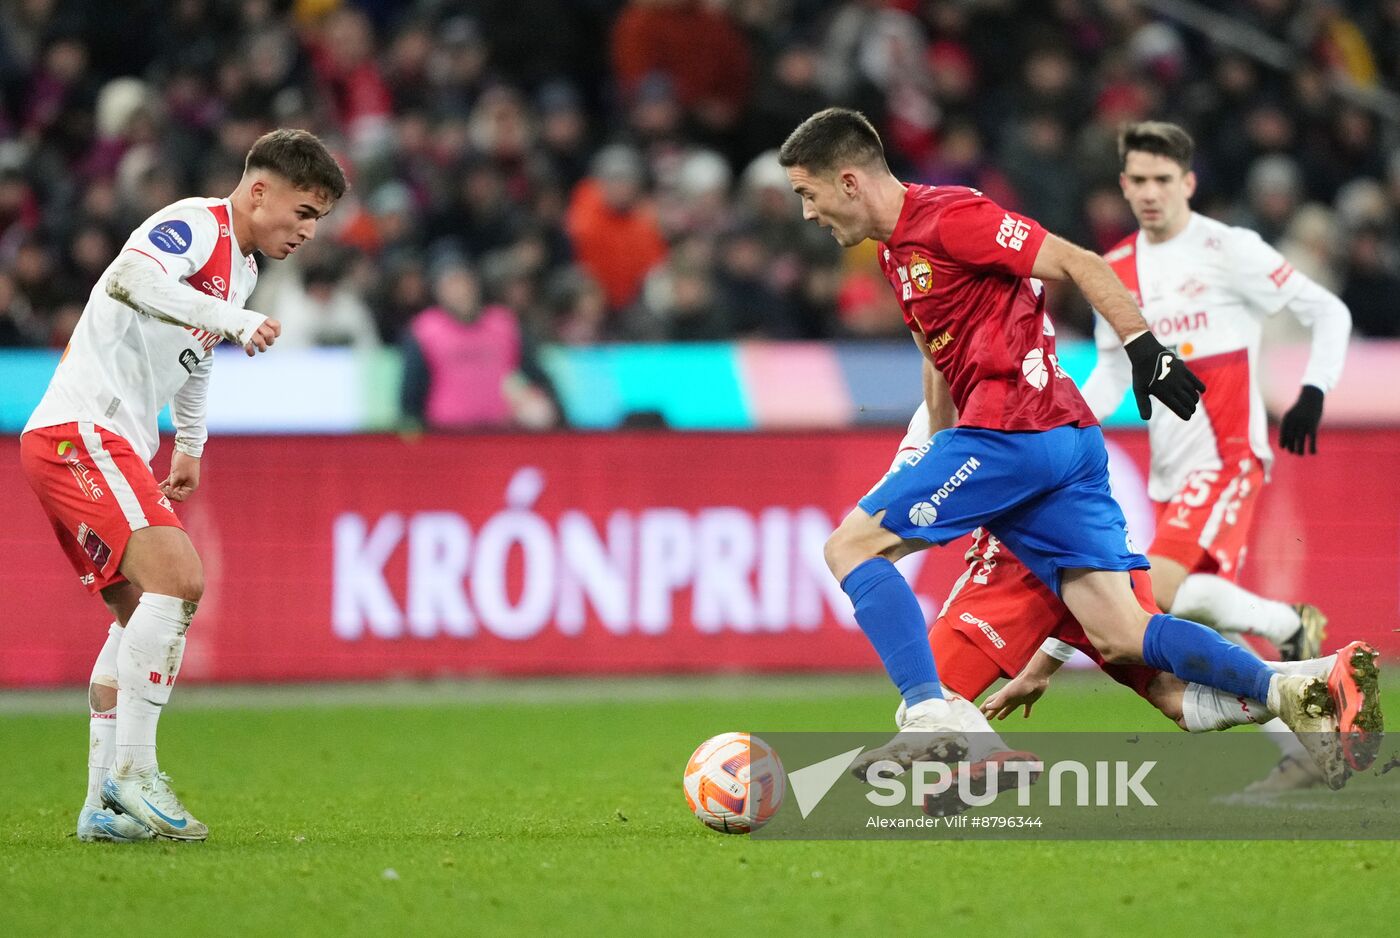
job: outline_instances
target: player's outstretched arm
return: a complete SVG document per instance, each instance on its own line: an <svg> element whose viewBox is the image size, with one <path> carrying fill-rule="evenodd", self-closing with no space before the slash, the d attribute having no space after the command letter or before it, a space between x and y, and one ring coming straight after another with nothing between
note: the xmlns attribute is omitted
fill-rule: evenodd
<svg viewBox="0 0 1400 938"><path fill-rule="evenodd" d="M1205 387L1173 351L1167 349L1153 336L1133 299L1111 268L1101 257L1053 235L1046 235L1032 269L1032 275L1042 279L1071 279L1122 341L1131 364L1134 390L1140 415L1145 420L1151 415L1150 397L1155 397L1181 418L1190 419Z"/></svg>
<svg viewBox="0 0 1400 938"><path fill-rule="evenodd" d="M1311 350L1297 401L1282 417L1279 432L1279 446L1294 455L1316 454L1318 433L1325 395L1340 379L1352 325L1349 310L1337 296L1295 270L1291 276L1301 279L1286 307L1298 321L1311 328Z"/></svg>
<svg viewBox="0 0 1400 938"><path fill-rule="evenodd" d="M1029 717L1033 706L1048 689L1051 677L1063 665L1063 660L1049 653L1042 646L1018 675L983 701L980 709L990 719L1004 720L1019 708L1024 708L1023 717Z"/></svg>
<svg viewBox="0 0 1400 938"><path fill-rule="evenodd" d="M136 251L126 251L114 263L107 278L106 291L109 296L143 315L172 324L205 330L247 349L265 350L280 332L280 325L253 311L233 307L225 301L205 294L167 275L155 261Z"/></svg>
<svg viewBox="0 0 1400 938"><path fill-rule="evenodd" d="M1047 691L1052 675L1076 653L1074 647L1054 637L1047 637L1032 658L1018 675L996 692L984 700L981 708L988 717L1003 720L1019 707L1024 707L1024 717L1029 717L1033 704Z"/></svg>

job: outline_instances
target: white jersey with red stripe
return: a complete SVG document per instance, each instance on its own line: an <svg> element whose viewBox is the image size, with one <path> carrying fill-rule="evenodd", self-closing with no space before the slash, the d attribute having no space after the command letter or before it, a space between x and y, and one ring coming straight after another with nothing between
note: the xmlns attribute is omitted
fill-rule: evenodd
<svg viewBox="0 0 1400 938"><path fill-rule="evenodd" d="M204 393L215 346L225 338L245 345L266 317L241 308L256 284L258 268L251 254L244 257L233 234L232 209L228 199L190 198L173 204L152 215L136 229L93 289L72 338L42 400L29 419L25 430L76 422L92 423L125 438L148 463L159 447L158 414L172 402L179 450L198 456L204 444Z"/></svg>
<svg viewBox="0 0 1400 938"><path fill-rule="evenodd" d="M1158 403L1148 423L1152 458L1148 494L1156 502L1169 500L1195 471L1245 470L1245 463L1255 459L1267 469L1271 463L1265 407L1255 374L1264 316L1272 315L1288 304L1310 282L1255 233L1193 213L1184 231L1167 241L1152 244L1141 231L1126 239L1104 256L1137 301L1153 333L1167 346L1173 346L1207 386L1194 417L1184 422ZM1116 408L1131 381L1131 367L1112 328L1099 316L1094 329L1100 364L1083 393L1097 415Z"/></svg>

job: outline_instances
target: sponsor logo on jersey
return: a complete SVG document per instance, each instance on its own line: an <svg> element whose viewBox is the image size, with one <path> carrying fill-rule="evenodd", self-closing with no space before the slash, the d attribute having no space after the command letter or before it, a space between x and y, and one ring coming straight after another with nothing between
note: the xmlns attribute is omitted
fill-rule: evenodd
<svg viewBox="0 0 1400 938"><path fill-rule="evenodd" d="M931 289L933 272L930 261L921 254L915 250L911 255L908 267L909 275L913 282L920 292L926 293Z"/></svg>
<svg viewBox="0 0 1400 938"><path fill-rule="evenodd" d="M88 573L80 576L80 583L85 586L91 586L95 581L95 574ZM99 716L98 714L94 714L94 716ZM111 716L114 718L115 714ZM100 716L106 716L105 714Z"/></svg>
<svg viewBox="0 0 1400 938"><path fill-rule="evenodd" d="M930 352L936 353L953 342L953 337L949 331L944 331L943 333L928 340L928 345Z"/></svg>
<svg viewBox="0 0 1400 938"><path fill-rule="evenodd" d="M191 349L182 349L179 355L179 362L185 369L188 373L192 373L195 367L199 364L201 360L198 354Z"/></svg>
<svg viewBox="0 0 1400 938"><path fill-rule="evenodd" d="M222 335L214 332L193 327L185 326L186 331L190 332L192 337L195 341L200 343L203 349L206 353L210 351L223 340Z"/></svg>
<svg viewBox="0 0 1400 938"><path fill-rule="evenodd" d="M103 569L111 557L111 548L85 523L80 523L77 532L77 540L84 551L98 570Z"/></svg>
<svg viewBox="0 0 1400 938"><path fill-rule="evenodd" d="M190 226L186 222L179 220L171 220L159 224L153 227L148 236L150 241L160 250L166 253L179 255L185 253L190 247L192 240L192 234Z"/></svg>
<svg viewBox="0 0 1400 938"><path fill-rule="evenodd" d="M938 515L936 508L930 502L922 501L914 504L910 509L908 514L911 524L918 526L928 526L936 523Z"/></svg>
<svg viewBox="0 0 1400 938"><path fill-rule="evenodd" d="M986 621L967 612L963 612L959 618L964 622L977 627L991 642L995 648L1000 649L1004 648L1006 644L997 631Z"/></svg>
<svg viewBox="0 0 1400 938"><path fill-rule="evenodd" d="M1021 250L1024 245L1025 239L1029 237L1031 229L1025 221L1013 217L1010 213L1006 213L1000 225L996 240L1002 247L1017 251Z"/></svg>
<svg viewBox="0 0 1400 938"><path fill-rule="evenodd" d="M938 506L968 479L982 465L976 457L970 457L942 486L930 495L929 499L933 506Z"/></svg>
<svg viewBox="0 0 1400 938"><path fill-rule="evenodd" d="M1197 312L1158 317L1151 321L1151 326L1153 333L1162 338L1189 331L1204 329L1209 326L1209 316L1207 311L1195 311Z"/></svg>
<svg viewBox="0 0 1400 938"><path fill-rule="evenodd" d="M1286 261L1269 274L1270 279L1277 288L1281 288L1294 272L1293 266Z"/></svg>

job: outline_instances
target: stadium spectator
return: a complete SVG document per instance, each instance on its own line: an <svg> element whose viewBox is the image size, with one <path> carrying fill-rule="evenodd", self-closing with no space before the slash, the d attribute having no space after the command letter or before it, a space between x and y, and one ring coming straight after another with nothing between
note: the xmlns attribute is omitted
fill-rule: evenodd
<svg viewBox="0 0 1400 938"><path fill-rule="evenodd" d="M380 347L380 339L373 315L363 299L344 282L345 259L324 248L316 253L316 258L301 267L300 285L289 285L277 294L276 302L269 308L269 314L283 323L284 333L278 343L286 348L349 347L362 352Z"/></svg>
<svg viewBox="0 0 1400 938"><path fill-rule="evenodd" d="M624 96L634 95L644 80L657 72L666 76L675 84L679 103L689 117L711 135L725 135L735 130L742 120L750 91L752 62L746 38L722 7L696 0L632 0L614 22L611 38L611 53L615 80Z"/></svg>
<svg viewBox="0 0 1400 938"><path fill-rule="evenodd" d="M602 149L593 160L590 175L574 188L567 214L567 228L575 255L602 287L611 310L620 311L636 298L644 276L667 254L667 246L657 225L651 205L644 197L644 169L640 156L630 147L614 145Z"/></svg>
<svg viewBox="0 0 1400 938"><path fill-rule="evenodd" d="M440 430L528 428L541 429L559 424L560 412L548 380L531 353L513 310L501 304L483 305L480 282L470 266L456 259L442 262L433 279L435 305L421 312L410 324L403 339L404 367L401 400L403 415L423 427Z"/></svg>

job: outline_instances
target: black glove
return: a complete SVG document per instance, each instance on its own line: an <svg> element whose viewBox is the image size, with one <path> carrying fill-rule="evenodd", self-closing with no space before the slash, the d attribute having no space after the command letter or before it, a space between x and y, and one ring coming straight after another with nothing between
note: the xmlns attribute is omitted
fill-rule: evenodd
<svg viewBox="0 0 1400 938"><path fill-rule="evenodd" d="M1190 419L1206 385L1189 370L1179 355L1163 346L1151 332L1146 332L1124 345L1131 362L1133 388L1140 416L1145 420L1151 416L1151 397L1156 397L1181 419Z"/></svg>
<svg viewBox="0 0 1400 938"><path fill-rule="evenodd" d="M1283 415L1279 433L1279 446L1295 455L1317 454L1317 434L1323 409L1324 391L1312 385L1304 385L1294 405Z"/></svg>

